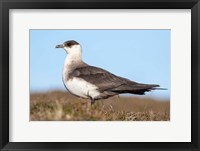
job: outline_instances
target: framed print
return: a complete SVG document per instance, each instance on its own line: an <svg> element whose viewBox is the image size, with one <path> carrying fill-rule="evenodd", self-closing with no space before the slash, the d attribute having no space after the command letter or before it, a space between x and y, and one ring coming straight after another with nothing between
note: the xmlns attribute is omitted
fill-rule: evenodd
<svg viewBox="0 0 200 151"><path fill-rule="evenodd" d="M133 150L199 150L199 102L198 91L199 85L198 81L199 63L198 59L199 43L199 10L200 4L198 0L191 1L187 0L181 1L134 1L83 1L79 2L46 0L40 1L35 0L23 1L1 0L1 8L1 63L0 69L1 81L1 105L1 150L92 150L104 149Z"/></svg>

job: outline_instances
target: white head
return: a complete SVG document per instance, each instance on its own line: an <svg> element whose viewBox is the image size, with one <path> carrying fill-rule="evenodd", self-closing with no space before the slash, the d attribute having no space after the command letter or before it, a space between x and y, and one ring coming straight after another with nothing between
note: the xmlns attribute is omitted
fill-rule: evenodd
<svg viewBox="0 0 200 151"><path fill-rule="evenodd" d="M71 41L67 41L62 44L56 46L56 48L64 48L68 55L76 55L81 56L82 54L82 52L81 45L77 42L73 40L69 40Z"/></svg>

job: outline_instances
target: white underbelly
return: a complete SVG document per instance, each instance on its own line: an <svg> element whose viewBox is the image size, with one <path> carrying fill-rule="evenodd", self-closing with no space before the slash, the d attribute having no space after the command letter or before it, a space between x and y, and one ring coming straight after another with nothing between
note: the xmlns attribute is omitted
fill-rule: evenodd
<svg viewBox="0 0 200 151"><path fill-rule="evenodd" d="M82 79L78 78L73 78L71 79L70 79L66 81L65 80L65 85L69 91L75 95L76 95L83 98L88 98L92 97L93 99L98 98L98 97L100 94L98 91L96 86Z"/></svg>

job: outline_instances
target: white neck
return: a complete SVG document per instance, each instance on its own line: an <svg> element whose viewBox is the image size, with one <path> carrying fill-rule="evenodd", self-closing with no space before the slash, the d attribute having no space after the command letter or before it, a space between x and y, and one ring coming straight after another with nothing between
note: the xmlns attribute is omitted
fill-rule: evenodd
<svg viewBox="0 0 200 151"><path fill-rule="evenodd" d="M79 62L82 62L82 56L79 54L68 54L65 60L65 65L73 65Z"/></svg>
<svg viewBox="0 0 200 151"><path fill-rule="evenodd" d="M67 55L65 62L66 65L74 65L76 63L82 62L82 53L81 46L79 45L75 45L71 47L72 48L64 47L65 51L66 49Z"/></svg>
<svg viewBox="0 0 200 151"><path fill-rule="evenodd" d="M65 49L67 53L67 58L66 56L63 72L63 79L66 83L68 74L73 68L75 68L81 64L82 62L82 53L80 45L76 45L71 48L68 48L64 47L64 49Z"/></svg>

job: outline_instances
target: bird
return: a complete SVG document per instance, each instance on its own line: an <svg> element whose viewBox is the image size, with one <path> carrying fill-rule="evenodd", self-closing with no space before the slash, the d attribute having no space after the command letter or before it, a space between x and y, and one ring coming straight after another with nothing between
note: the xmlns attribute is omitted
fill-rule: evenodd
<svg viewBox="0 0 200 151"><path fill-rule="evenodd" d="M68 40L62 44L56 45L56 48L63 48L66 52L67 54L64 65L62 77L64 85L69 92L77 97L90 100L90 104L94 104L96 100L102 99L106 99L113 96L121 94L128 93L138 95L144 95L146 91L147 92L154 90L159 89L160 85L156 84L149 84L139 83L128 79L123 77L118 76L104 69L97 67L89 65L82 60L82 47L77 41L73 40Z"/></svg>

